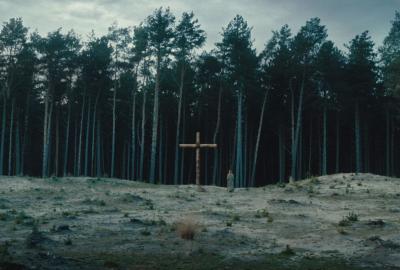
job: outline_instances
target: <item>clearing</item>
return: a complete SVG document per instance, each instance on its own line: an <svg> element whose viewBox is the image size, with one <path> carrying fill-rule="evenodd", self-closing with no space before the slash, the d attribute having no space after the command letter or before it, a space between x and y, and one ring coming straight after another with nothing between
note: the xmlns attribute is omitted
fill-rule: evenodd
<svg viewBox="0 0 400 270"><path fill-rule="evenodd" d="M122 180L90 178L60 178L0 177L0 269L400 269L400 180L371 174L338 174L304 180L284 185L272 185L258 188L238 189L229 194L225 188L206 186L203 192L198 192L196 186L162 186ZM198 224L194 241L188 241L180 238L178 225L188 219Z"/></svg>

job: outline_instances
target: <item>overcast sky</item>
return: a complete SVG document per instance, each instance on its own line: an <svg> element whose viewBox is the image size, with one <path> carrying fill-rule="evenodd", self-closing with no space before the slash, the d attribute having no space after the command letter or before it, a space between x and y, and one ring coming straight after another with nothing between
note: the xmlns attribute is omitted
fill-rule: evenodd
<svg viewBox="0 0 400 270"><path fill-rule="evenodd" d="M179 0L165 1L157 0L26 0L0 0L0 21L3 22L12 17L22 17L26 26L33 30L37 29L42 35L61 27L66 31L72 28L84 38L93 29L97 35L105 34L109 26L115 21L121 26L131 26L136 25L145 19L155 9L161 6L170 7L172 12L179 18L182 11L194 11L207 35L206 49L212 48L215 42L219 41L221 31L236 14L242 15L253 28L253 39L258 50L262 49L267 40L271 37L271 31L279 29L283 24L288 24L294 34L310 17L320 17L323 24L327 26L329 38L335 42L340 48L357 34L368 29L376 44L380 45L390 28L390 22L394 17L395 10L400 10L400 0L242 0Z"/></svg>

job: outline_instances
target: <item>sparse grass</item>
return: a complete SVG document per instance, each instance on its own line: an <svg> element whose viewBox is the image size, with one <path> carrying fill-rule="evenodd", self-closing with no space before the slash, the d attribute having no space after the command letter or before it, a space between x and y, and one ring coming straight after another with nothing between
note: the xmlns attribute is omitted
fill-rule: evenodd
<svg viewBox="0 0 400 270"><path fill-rule="evenodd" d="M3 212L5 213L0 213L0 221L4 221L8 220L10 216L9 215L7 212Z"/></svg>
<svg viewBox="0 0 400 270"><path fill-rule="evenodd" d="M16 215L14 219L14 223L17 224L33 225L34 222L32 217L28 216L23 210Z"/></svg>
<svg viewBox="0 0 400 270"><path fill-rule="evenodd" d="M145 253L138 256L132 256L132 253L124 252L113 253L109 252L95 253L87 251L78 258L86 258L82 261L87 265L91 265L90 262L95 262L97 269L102 269L106 268L115 269L156 269L160 270L173 269L188 269L197 270L220 269L228 269L237 270L241 269L262 270L270 269L277 270L339 270L357 270L366 269L356 267L350 263L345 259L334 256L326 257L314 257L311 259L300 256L292 256L289 260L287 255L283 254L267 254L262 258L258 260L242 260L239 258L228 258L214 252L210 252L204 247L193 253L187 254L175 253L154 255L154 254Z"/></svg>
<svg viewBox="0 0 400 270"><path fill-rule="evenodd" d="M358 215L356 213L352 212L350 212L347 217L348 220L352 222L354 222L358 221Z"/></svg>
<svg viewBox="0 0 400 270"><path fill-rule="evenodd" d="M375 220L371 220L367 222L367 225L376 226L384 226L385 224L385 222L381 219L377 219Z"/></svg>
<svg viewBox="0 0 400 270"><path fill-rule="evenodd" d="M265 209L260 209L259 211L258 209L255 215L255 218L269 217L269 212Z"/></svg>
<svg viewBox="0 0 400 270"><path fill-rule="evenodd" d="M151 233L147 228L145 229L140 232L142 234L140 235L146 236L150 236L151 234Z"/></svg>
<svg viewBox="0 0 400 270"><path fill-rule="evenodd" d="M184 193L180 191L177 191L172 194L168 195L169 198L184 200L190 202L195 200L196 196L194 193L190 193L189 195Z"/></svg>
<svg viewBox="0 0 400 270"><path fill-rule="evenodd" d="M100 213L91 207L89 209L85 209L81 211L81 213L86 214L95 214Z"/></svg>
<svg viewBox="0 0 400 270"><path fill-rule="evenodd" d="M310 183L314 185L317 185L321 183L319 179L317 177L313 176L314 177L311 177Z"/></svg>
<svg viewBox="0 0 400 270"><path fill-rule="evenodd" d="M78 214L77 212L65 211L63 211L61 214L63 217L68 218L74 219L75 218L79 215Z"/></svg>
<svg viewBox="0 0 400 270"><path fill-rule="evenodd" d="M52 229L51 227L50 232L54 233L59 232L71 231L70 230L70 229L69 225L61 225L57 226L53 224Z"/></svg>
<svg viewBox="0 0 400 270"><path fill-rule="evenodd" d="M93 199L87 198L82 201L83 204L87 204L101 206L106 206L106 202L104 200L98 199Z"/></svg>
<svg viewBox="0 0 400 270"><path fill-rule="evenodd" d="M38 226L35 224L32 228L32 230L30 234L28 236L26 240L26 244L28 248L33 248L35 247L45 240L47 240L46 239L42 233L38 230Z"/></svg>
<svg viewBox="0 0 400 270"><path fill-rule="evenodd" d="M232 221L236 222L239 221L240 221L240 216L237 214L233 214L232 217Z"/></svg>
<svg viewBox="0 0 400 270"><path fill-rule="evenodd" d="M181 239L192 241L194 240L196 234L199 230L199 225L192 217L188 217L182 220L177 223L177 231Z"/></svg>
<svg viewBox="0 0 400 270"><path fill-rule="evenodd" d="M142 197L138 195L129 193L126 193L121 196L121 201L125 203L136 203L145 201L146 200Z"/></svg>
<svg viewBox="0 0 400 270"><path fill-rule="evenodd" d="M10 244L8 241L3 242L5 243L0 243L0 262L3 261L4 261L10 258L10 254L9 250Z"/></svg>
<svg viewBox="0 0 400 270"><path fill-rule="evenodd" d="M287 256L291 256L295 255L295 254L294 250L289 246L291 245L286 245L286 248L280 253L283 255Z"/></svg>
<svg viewBox="0 0 400 270"><path fill-rule="evenodd" d="M129 222L131 223L144 225L147 226L165 226L167 225L166 221L161 218L158 219L160 220L143 220L136 218L131 218Z"/></svg>
<svg viewBox="0 0 400 270"><path fill-rule="evenodd" d="M358 221L358 215L353 212L350 212L347 216L343 217L341 221L339 221L338 225L342 227L346 226L350 226L353 223L357 221Z"/></svg>
<svg viewBox="0 0 400 270"><path fill-rule="evenodd" d="M154 202L153 204L152 200L148 199L145 200L145 205L147 206L149 210L154 210Z"/></svg>
<svg viewBox="0 0 400 270"><path fill-rule="evenodd" d="M277 183L276 186L281 188L285 188L286 186L287 185L283 182L279 182L281 183Z"/></svg>
<svg viewBox="0 0 400 270"><path fill-rule="evenodd" d="M70 237L69 237L64 240L64 244L68 246L72 245L72 241Z"/></svg>

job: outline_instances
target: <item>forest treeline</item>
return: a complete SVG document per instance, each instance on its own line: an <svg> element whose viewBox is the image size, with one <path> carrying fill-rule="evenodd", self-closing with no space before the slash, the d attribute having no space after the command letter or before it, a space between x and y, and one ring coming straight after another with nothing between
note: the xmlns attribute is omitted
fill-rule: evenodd
<svg viewBox="0 0 400 270"><path fill-rule="evenodd" d="M0 138L0 174L8 175L113 177L169 184L193 183L195 171L194 151L179 149L179 143L195 143L195 131L200 131L202 142L219 144L217 149L202 149L202 184L225 185L227 171L232 169L237 187L251 186L340 172L369 172L388 175L400 174L398 136L399 132L400 52L400 12L395 12L391 27L381 46L376 47L367 31L357 35L341 50L328 38L327 29L318 18L311 18L294 34L286 24L275 31L263 50L258 53L253 44L252 29L239 14L222 30L220 40L210 52L202 50L207 36L193 13L183 13L179 19L167 8L158 8L138 26L125 28L112 25L106 35L99 37L92 33L85 40L72 31L64 33L59 29L42 36L35 32L29 32L20 18L13 18L3 24L0 34L1 131Z"/></svg>

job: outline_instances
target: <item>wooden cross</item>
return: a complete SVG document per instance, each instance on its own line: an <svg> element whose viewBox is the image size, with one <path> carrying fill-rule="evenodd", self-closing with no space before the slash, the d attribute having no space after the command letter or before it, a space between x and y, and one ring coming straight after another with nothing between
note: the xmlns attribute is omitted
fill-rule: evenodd
<svg viewBox="0 0 400 270"><path fill-rule="evenodd" d="M196 184L199 188L200 186L200 148L216 148L217 146L217 144L201 144L200 141L200 132L196 132L196 143L194 144L179 144L180 147L185 148L195 148L196 150Z"/></svg>

